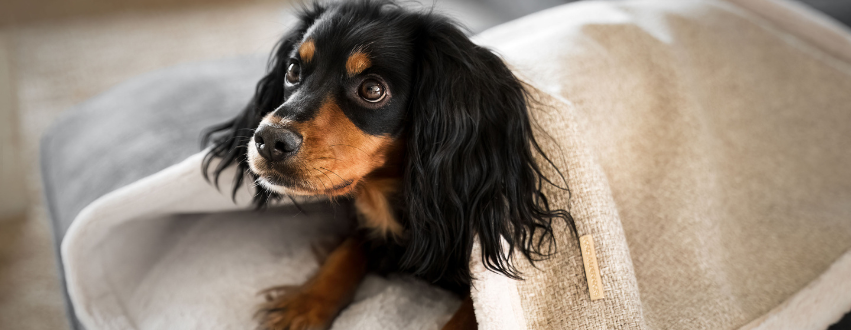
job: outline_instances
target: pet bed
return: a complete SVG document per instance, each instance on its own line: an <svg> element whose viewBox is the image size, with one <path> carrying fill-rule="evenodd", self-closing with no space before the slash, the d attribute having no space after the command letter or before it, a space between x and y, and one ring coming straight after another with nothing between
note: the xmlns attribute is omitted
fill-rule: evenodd
<svg viewBox="0 0 851 330"><path fill-rule="evenodd" d="M570 192L549 188L546 192L555 205L570 209L580 233L594 238L603 299L591 299L579 247L563 226L558 226L558 254L534 267L521 263L526 279L517 282L484 270L475 257L474 308L482 329L824 329L851 309L851 80L851 38L848 31L817 14L783 1L679 1L582 2L558 7L493 28L474 39L498 51L529 86L540 143L565 173ZM203 64L189 65L135 79L79 107L59 122L42 143L43 170L51 212L61 239L66 284L76 315L87 329L251 329L252 308L262 299L254 294L265 287L302 282L318 267L310 252L310 243L340 236L345 211L323 202L306 203L302 212L285 203L261 213L245 211L248 189L240 189L236 204L203 180L196 140L201 128L233 115L248 98L263 69L264 57L248 57ZM413 278L368 276L354 301L335 322L332 329L438 329L460 303L452 295ZM85 129L73 121L82 113L103 118ZM180 93L156 88L168 80ZM115 109L115 100L133 100ZM222 180L222 191L228 191L229 180Z"/></svg>

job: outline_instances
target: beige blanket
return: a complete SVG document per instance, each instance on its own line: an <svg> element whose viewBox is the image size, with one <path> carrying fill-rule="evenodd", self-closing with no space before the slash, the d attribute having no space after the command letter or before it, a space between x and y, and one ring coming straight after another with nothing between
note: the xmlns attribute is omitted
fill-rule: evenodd
<svg viewBox="0 0 851 330"><path fill-rule="evenodd" d="M570 207L581 235L591 234L595 241L605 299L590 301L579 249L567 234L560 236L560 255L536 269L526 267L528 281L514 283L527 329L726 329L747 328L824 329L851 309L851 133L851 38L846 30L818 15L785 2L749 1L628 1L579 3L536 14L483 33L476 41L494 48L538 90L535 94L546 106L535 110L538 123L553 139L540 136L549 151L568 172L572 196L553 189L549 193L558 205ZM487 318L488 299L477 299L477 310Z"/></svg>

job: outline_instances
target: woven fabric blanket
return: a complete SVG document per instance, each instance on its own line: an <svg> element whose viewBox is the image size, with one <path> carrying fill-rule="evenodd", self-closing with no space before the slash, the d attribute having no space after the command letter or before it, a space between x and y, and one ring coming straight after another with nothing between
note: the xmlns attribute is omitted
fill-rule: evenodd
<svg viewBox="0 0 851 330"><path fill-rule="evenodd" d="M577 240L560 227L557 254L535 268L521 263L526 279L518 282L489 272L472 260L476 278L472 294L481 329L824 329L851 309L851 128L851 34L824 18L784 1L679 1L583 2L554 8L486 31L474 40L499 52L528 85L540 143L566 175L569 192L551 188L546 192L556 206L571 210L581 236L590 235L596 248L588 274ZM201 178L200 153L164 170L105 195L80 212L61 244L68 289L79 319L89 329L249 329L253 307L262 300L254 294L265 287L303 282L318 267L310 252L311 242L340 236L341 211L326 203L309 204L303 213L284 204L263 214L244 211L249 190L241 191L236 204ZM335 322L332 329L439 329L460 303L451 294L411 278L369 276L354 301ZM601 297L592 301L589 289Z"/></svg>

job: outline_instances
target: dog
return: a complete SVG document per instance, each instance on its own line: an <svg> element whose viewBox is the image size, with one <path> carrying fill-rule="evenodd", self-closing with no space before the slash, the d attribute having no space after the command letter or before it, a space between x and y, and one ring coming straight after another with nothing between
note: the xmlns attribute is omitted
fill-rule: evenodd
<svg viewBox="0 0 851 330"><path fill-rule="evenodd" d="M458 293L464 302L443 329L475 329L477 325L469 292L472 279L469 263L471 257L480 258L488 270L521 280L515 261L519 256L533 263L553 253L553 221L562 219L575 231L569 212L551 207L541 188L550 183L535 160L536 154L555 167L536 142L527 108L530 98L520 81L494 52L474 44L452 20L432 12L410 10L389 1L360 0L305 6L298 16L298 24L280 40L270 59L268 72L258 83L252 100L234 119L209 129L203 140L212 145L204 161L204 174L212 173L216 181L227 166L238 166L233 193L250 177L259 185L253 203L262 208L269 200L289 196L323 196L351 202L360 228L331 251L314 277L301 286L276 289L257 313L260 329L326 329L349 302L364 275L369 271L408 273ZM481 256L471 256L475 240L481 246Z"/></svg>

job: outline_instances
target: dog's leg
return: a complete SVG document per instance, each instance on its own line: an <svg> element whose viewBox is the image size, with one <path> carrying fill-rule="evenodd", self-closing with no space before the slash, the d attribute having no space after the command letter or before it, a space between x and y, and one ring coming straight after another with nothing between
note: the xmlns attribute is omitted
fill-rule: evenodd
<svg viewBox="0 0 851 330"><path fill-rule="evenodd" d="M292 287L281 287L284 289L271 289L268 302L261 306L257 314L260 324L259 328L265 330L317 330L329 328L334 318L351 300L359 284L365 275L367 266L367 259L360 239L351 237L346 240L330 254L315 276L302 286ZM276 291L283 291L279 294L274 294Z"/></svg>
<svg viewBox="0 0 851 330"><path fill-rule="evenodd" d="M477 329L477 322L475 316L473 304L471 297L467 295L462 304L445 326L444 324L443 330L473 330Z"/></svg>

